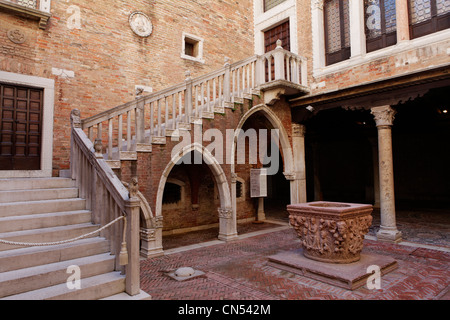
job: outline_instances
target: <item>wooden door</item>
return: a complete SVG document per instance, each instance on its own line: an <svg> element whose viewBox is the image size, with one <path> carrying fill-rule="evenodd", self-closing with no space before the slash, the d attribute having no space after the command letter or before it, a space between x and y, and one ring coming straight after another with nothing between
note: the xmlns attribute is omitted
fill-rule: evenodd
<svg viewBox="0 0 450 320"><path fill-rule="evenodd" d="M264 31L265 47L265 51L266 53L275 49L276 47L276 42L279 38L282 42L283 49L290 51L290 33L289 20L283 23L265 32Z"/></svg>
<svg viewBox="0 0 450 320"><path fill-rule="evenodd" d="M281 40L283 49L290 51L290 33L289 20L283 23L265 32L264 31L265 47L265 53L266 53L275 49L277 45L276 44L277 40ZM274 60L272 60L271 67L272 72L271 73L271 79L273 80L275 75L274 68ZM267 61L266 64L266 81L269 81L268 68Z"/></svg>
<svg viewBox="0 0 450 320"><path fill-rule="evenodd" d="M6 84L0 84L0 170L40 170L41 146L42 122L43 90L31 88L15 86Z"/></svg>

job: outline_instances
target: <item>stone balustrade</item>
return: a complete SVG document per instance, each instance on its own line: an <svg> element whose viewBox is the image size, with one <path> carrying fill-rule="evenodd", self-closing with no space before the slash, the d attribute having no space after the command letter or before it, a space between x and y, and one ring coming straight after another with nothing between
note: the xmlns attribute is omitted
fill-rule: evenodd
<svg viewBox="0 0 450 320"><path fill-rule="evenodd" d="M276 49L262 56L255 55L233 64L226 58L224 67L220 69L197 78L191 78L190 71L186 73L185 82L143 97L138 97L133 101L108 110L86 119L82 120L82 128L86 130L88 136L91 141L98 139L106 140L105 159L110 160L119 160L124 156L129 156L129 152L144 151L151 151L151 144L166 144L166 137L172 135L175 130L180 129L189 130L191 122L201 118L213 118L215 113L224 113L224 108L230 108L247 94L251 94L263 87L266 91L274 82L279 86L279 81L283 81L291 86L300 86L303 91L307 91L307 72L306 59L283 49L280 44ZM103 133L104 127L108 127L107 134Z"/></svg>

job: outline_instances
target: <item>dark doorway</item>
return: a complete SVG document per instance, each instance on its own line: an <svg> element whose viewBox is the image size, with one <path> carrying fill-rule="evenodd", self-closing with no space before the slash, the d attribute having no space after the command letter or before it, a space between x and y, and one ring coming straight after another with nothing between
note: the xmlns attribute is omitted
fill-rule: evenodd
<svg viewBox="0 0 450 320"><path fill-rule="evenodd" d="M40 170L40 164L42 120L43 90L15 86L4 84L0 84L0 170Z"/></svg>
<svg viewBox="0 0 450 320"><path fill-rule="evenodd" d="M321 111L307 122L306 144L307 185L308 202L316 200L362 203L369 203L374 201L374 167L372 143L376 143L376 130L373 117L368 110L348 111L341 108L337 108Z"/></svg>

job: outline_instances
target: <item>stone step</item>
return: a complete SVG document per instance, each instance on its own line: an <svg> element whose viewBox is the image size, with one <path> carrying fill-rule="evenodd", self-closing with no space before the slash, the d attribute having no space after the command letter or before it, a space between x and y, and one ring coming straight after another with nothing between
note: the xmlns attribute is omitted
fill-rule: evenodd
<svg viewBox="0 0 450 320"><path fill-rule="evenodd" d="M95 255L109 252L110 248L109 243L105 238L97 237L78 240L75 242L67 244L45 247L32 247L3 251L0 252L0 273L20 269L26 268L74 259L80 258L86 256Z"/></svg>
<svg viewBox="0 0 450 320"><path fill-rule="evenodd" d="M20 202L0 203L0 217L5 217L37 214L58 212L83 210L86 209L86 200L79 198L75 198L71 199L44 200L36 201L26 201Z"/></svg>
<svg viewBox="0 0 450 320"><path fill-rule="evenodd" d="M5 297L62 284L67 287L66 284L69 278L74 273L66 273L69 266L77 266L80 268L81 286L85 285L83 279L114 271L115 263L115 257L107 253L102 254L75 259L43 265L6 272L0 274L0 297Z"/></svg>
<svg viewBox="0 0 450 320"><path fill-rule="evenodd" d="M53 178L20 178L0 179L0 191L20 190L39 189L64 188L71 188L75 186L75 183L72 179L55 177Z"/></svg>
<svg viewBox="0 0 450 320"><path fill-rule="evenodd" d="M22 231L17 231L4 233L0 233L0 239L17 242L32 243L46 243L72 239L99 229L99 226L94 225L91 223L85 223L74 225L64 226ZM20 248L23 246L19 246L0 243L0 251L11 250ZM90 236L93 237L98 236L98 234Z"/></svg>
<svg viewBox="0 0 450 320"><path fill-rule="evenodd" d="M16 231L21 231L53 227L86 223L91 222L91 212L87 210L79 210L77 211L62 212L17 216L0 218L0 233L4 233Z"/></svg>
<svg viewBox="0 0 450 320"><path fill-rule="evenodd" d="M19 202L30 201L53 200L59 199L78 198L78 188L53 188L51 189L28 189L18 190L4 191L0 191L0 203L6 203Z"/></svg>
<svg viewBox="0 0 450 320"><path fill-rule="evenodd" d="M25 293L9 296L2 299L5 300L90 300L101 299L121 293L125 290L125 276L120 274L120 272L110 272L104 274L86 278L82 274L81 289L77 290L72 290L68 289L66 283L56 285L49 287L31 291Z"/></svg>

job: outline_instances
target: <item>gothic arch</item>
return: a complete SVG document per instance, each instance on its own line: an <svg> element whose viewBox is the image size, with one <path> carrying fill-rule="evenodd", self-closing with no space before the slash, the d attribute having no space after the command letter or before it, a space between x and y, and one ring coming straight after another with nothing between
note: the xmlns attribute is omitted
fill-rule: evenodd
<svg viewBox="0 0 450 320"><path fill-rule="evenodd" d="M282 151L285 171L285 175L294 172L294 165L292 148L291 144L289 140L289 136L282 122L272 110L264 104L261 104L254 107L244 114L239 123L235 131L234 140L235 142L238 135L240 129L242 129L246 121L254 114L259 112L263 114L268 120L274 128L279 130L280 140L280 147ZM234 162L236 150L236 143L232 143L232 150L231 154L232 158L231 165L231 172L235 174L235 164Z"/></svg>
<svg viewBox="0 0 450 320"><path fill-rule="evenodd" d="M198 152L203 155L203 158L213 174L219 193L220 203L221 209L226 210L231 209L231 198L229 185L225 173L215 157L199 143L193 143L183 148L182 151L173 157L164 170L159 183L156 201L155 212L156 216L162 216L162 202L164 187L167 181L169 175L173 168L183 157L191 152Z"/></svg>

